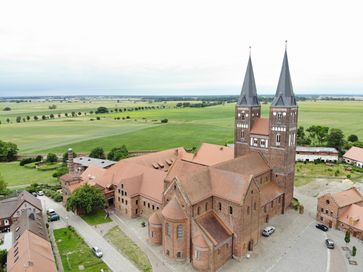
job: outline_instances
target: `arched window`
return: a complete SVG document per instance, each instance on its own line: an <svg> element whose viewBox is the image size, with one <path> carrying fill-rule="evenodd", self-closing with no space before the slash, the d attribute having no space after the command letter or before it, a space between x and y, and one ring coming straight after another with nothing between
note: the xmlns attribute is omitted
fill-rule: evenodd
<svg viewBox="0 0 363 272"><path fill-rule="evenodd" d="M177 227L177 238L179 239L183 239L183 227L180 223Z"/></svg>
<svg viewBox="0 0 363 272"><path fill-rule="evenodd" d="M229 213L232 214L233 214L233 207L231 206L229 206Z"/></svg>
<svg viewBox="0 0 363 272"><path fill-rule="evenodd" d="M200 207L198 205L197 210L197 215L201 214L200 213Z"/></svg>
<svg viewBox="0 0 363 272"><path fill-rule="evenodd" d="M208 208L208 202L206 202L205 205L205 209L207 212Z"/></svg>
<svg viewBox="0 0 363 272"><path fill-rule="evenodd" d="M221 212L222 208L222 204L223 203L219 202L219 209Z"/></svg>
<svg viewBox="0 0 363 272"><path fill-rule="evenodd" d="M166 223L166 233L169 238L171 237L171 225L168 223Z"/></svg>
<svg viewBox="0 0 363 272"><path fill-rule="evenodd" d="M281 136L282 135L278 134L276 136L276 143L280 143L281 141Z"/></svg>

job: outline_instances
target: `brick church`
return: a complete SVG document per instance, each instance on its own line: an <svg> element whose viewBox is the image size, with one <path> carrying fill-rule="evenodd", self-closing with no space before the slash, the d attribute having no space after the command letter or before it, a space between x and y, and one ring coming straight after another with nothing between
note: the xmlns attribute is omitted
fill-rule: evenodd
<svg viewBox="0 0 363 272"><path fill-rule="evenodd" d="M201 271L215 271L231 258L241 260L259 241L262 227L273 215L282 214L288 208L293 197L297 119L298 111L291 80L286 49L275 96L269 110L269 118L261 118L261 107L257 94L251 58L249 58L241 93L235 108L235 139L234 148L203 143L195 154L187 152L181 147L122 160L106 169L92 164L82 173L75 171L70 161L70 173L61 178L64 195L69 195L73 189L87 183L99 187L108 199L115 207L116 212L123 216L134 217L142 216L148 219L149 243L162 246L164 255L176 260L191 262L194 268Z"/></svg>

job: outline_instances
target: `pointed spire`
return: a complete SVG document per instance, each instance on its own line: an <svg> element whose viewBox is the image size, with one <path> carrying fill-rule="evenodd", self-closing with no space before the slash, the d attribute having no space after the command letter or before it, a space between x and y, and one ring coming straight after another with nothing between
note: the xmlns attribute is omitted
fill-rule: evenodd
<svg viewBox="0 0 363 272"><path fill-rule="evenodd" d="M275 96L272 102L272 106L275 107L293 107L297 105L294 93L289 69L289 66L287 54L287 41L285 41L285 50L283 62L279 80Z"/></svg>
<svg viewBox="0 0 363 272"><path fill-rule="evenodd" d="M251 47L250 47L248 64L240 96L238 100L237 105L244 106L259 106L260 104L258 100L256 87L254 75L251 58Z"/></svg>

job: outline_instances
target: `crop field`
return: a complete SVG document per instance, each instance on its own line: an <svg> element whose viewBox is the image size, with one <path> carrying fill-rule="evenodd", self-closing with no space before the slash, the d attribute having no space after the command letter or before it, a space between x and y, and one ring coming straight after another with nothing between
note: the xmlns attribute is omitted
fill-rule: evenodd
<svg viewBox="0 0 363 272"><path fill-rule="evenodd" d="M165 102L128 101L101 101L62 103L58 102L0 103L0 140L17 143L20 154L44 154L50 152L62 153L71 146L77 153L88 153L93 147L101 146L107 151L113 147L125 144L130 151L151 150L160 150L180 146L188 148L197 147L203 142L222 144L233 142L234 110L234 103L202 108L175 108L176 102ZM363 101L307 101L299 103L299 124L306 128L311 125L320 125L342 129L346 137L351 134L355 134L363 140ZM14 116L55 113L55 111L61 112L82 111L82 115L75 117L65 117L43 120L16 123ZM111 109L120 108L150 106L162 106L166 108L99 114L100 120L96 120L96 114L84 116L83 112L93 111L99 106L105 106ZM268 104L262 106L262 115L268 117ZM7 105L13 110L6 112L1 110ZM56 103L56 110L50 110L48 106ZM3 120L11 116L12 122L8 124ZM164 118L168 118L168 123L164 124L159 121ZM127 115L131 118L123 120ZM119 116L120 120L114 120Z"/></svg>

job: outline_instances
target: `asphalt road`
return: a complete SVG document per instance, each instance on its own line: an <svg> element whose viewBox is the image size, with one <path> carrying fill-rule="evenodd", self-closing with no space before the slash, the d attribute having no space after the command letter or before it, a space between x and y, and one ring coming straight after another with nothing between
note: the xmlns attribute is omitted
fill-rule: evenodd
<svg viewBox="0 0 363 272"><path fill-rule="evenodd" d="M67 212L65 208L61 204L57 203L45 196L41 196L43 197L39 197L42 203L44 211L50 208L54 209L60 216L64 221L75 228L77 232L84 240L89 246L96 246L100 248L103 253L102 259L113 272L126 272L139 271L132 263L121 254L111 245L95 230L78 216L71 212Z"/></svg>

